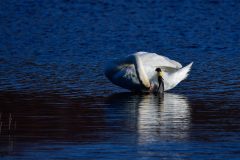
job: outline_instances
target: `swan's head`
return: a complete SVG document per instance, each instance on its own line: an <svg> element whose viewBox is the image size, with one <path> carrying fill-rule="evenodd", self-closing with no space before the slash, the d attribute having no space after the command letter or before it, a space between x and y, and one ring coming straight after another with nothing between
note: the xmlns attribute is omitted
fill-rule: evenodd
<svg viewBox="0 0 240 160"><path fill-rule="evenodd" d="M156 68L155 70L156 72L160 72L163 71L159 68Z"/></svg>
<svg viewBox="0 0 240 160"><path fill-rule="evenodd" d="M156 68L155 71L156 71L158 76L162 78L163 78L163 73L161 69L162 68Z"/></svg>

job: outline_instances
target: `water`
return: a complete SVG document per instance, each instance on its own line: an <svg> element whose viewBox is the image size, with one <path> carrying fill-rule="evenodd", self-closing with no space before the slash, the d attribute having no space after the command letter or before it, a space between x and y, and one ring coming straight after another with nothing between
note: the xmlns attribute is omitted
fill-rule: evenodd
<svg viewBox="0 0 240 160"><path fill-rule="evenodd" d="M10 1L1 1L0 12L0 159L120 159L176 159L238 159L240 155L240 110L239 106L240 92L240 73L238 65L240 61L240 4L236 1L170 1L157 2L153 1L117 1L113 2L109 0L99 2L91 1ZM109 60L127 55L138 51L156 52L178 61L185 65L193 61L193 67L189 77L175 88L161 97L153 95L142 95L134 94L111 84L103 75L103 67Z"/></svg>

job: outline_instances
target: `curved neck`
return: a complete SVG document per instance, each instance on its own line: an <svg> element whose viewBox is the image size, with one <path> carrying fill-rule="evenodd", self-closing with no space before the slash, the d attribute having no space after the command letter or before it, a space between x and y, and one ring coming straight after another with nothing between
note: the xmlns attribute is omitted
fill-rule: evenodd
<svg viewBox="0 0 240 160"><path fill-rule="evenodd" d="M136 72L140 82L144 87L149 88L150 88L150 83L147 75L146 75L144 67L142 62L139 56L138 55L134 55L134 63L136 70Z"/></svg>

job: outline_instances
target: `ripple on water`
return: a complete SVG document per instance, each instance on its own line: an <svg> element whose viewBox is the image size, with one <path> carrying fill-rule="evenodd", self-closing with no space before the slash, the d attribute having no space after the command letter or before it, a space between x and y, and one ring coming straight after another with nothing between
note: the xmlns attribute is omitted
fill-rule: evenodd
<svg viewBox="0 0 240 160"><path fill-rule="evenodd" d="M193 3L189 1L169 3L168 1L155 2L147 1L111 1L107 0L103 2L93 2L65 1L40 3L40 1L15 1L11 2L3 1L0 6L2 20L0 34L0 99L1 103L0 112L0 151L1 159L15 158L60 159L115 159L120 156L124 159L195 159L237 159L239 155L239 107L238 102L240 98L239 79L240 71L238 66L239 60L239 23L239 4L234 1L203 1ZM151 95L140 95L129 93L121 93L127 91L111 84L105 77L103 71L105 64L110 60L131 54L137 51L156 52L180 62L184 65L194 62L189 77L163 97Z"/></svg>

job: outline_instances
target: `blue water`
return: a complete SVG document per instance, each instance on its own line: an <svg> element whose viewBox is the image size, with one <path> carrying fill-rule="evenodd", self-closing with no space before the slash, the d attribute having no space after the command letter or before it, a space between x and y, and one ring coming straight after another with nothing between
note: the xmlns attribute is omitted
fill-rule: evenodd
<svg viewBox="0 0 240 160"><path fill-rule="evenodd" d="M109 1L76 1L70 0L54 1L2 0L0 6L0 154L0 159L151 159L238 159L240 155L240 110L239 106L240 92L240 73L238 65L240 61L240 3L236 1L192 1L188 0L176 1ZM103 74L105 64L112 59L128 55L138 51L155 52L180 62L184 66L193 61L193 67L188 78L162 97L151 95L145 95L133 94L110 83Z"/></svg>

